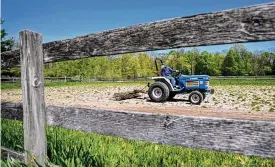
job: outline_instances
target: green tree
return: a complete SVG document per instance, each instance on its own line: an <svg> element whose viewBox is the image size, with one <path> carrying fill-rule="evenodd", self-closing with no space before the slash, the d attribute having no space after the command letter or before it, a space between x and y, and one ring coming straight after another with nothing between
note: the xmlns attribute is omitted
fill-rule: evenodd
<svg viewBox="0 0 275 167"><path fill-rule="evenodd" d="M213 54L206 52L208 51L203 51L199 56L196 63L195 68L196 74L205 74L213 76L219 75L220 73L219 65L218 63L220 62L215 62L215 56Z"/></svg>
<svg viewBox="0 0 275 167"><path fill-rule="evenodd" d="M227 54L224 60L223 69L223 75L236 75L240 76L245 75L250 75L253 73L251 67L251 63L252 63L251 59L252 53L248 52L246 48L243 45L239 44L234 44L227 53Z"/></svg>
<svg viewBox="0 0 275 167"><path fill-rule="evenodd" d="M7 38L8 33L7 33L5 29L1 29L1 52L3 52L11 50L14 45L15 42L13 38ZM4 22L4 20L1 20L1 28Z"/></svg>
<svg viewBox="0 0 275 167"><path fill-rule="evenodd" d="M130 58L130 55L128 54L124 54L123 56L122 54L121 61L121 74L123 79L126 79L127 77L127 70L128 70L127 66L129 62Z"/></svg>
<svg viewBox="0 0 275 167"><path fill-rule="evenodd" d="M259 75L259 69L258 65L259 67L258 60L259 62L260 53L258 51L254 51L251 56L250 58L251 66L251 75L255 76Z"/></svg>
<svg viewBox="0 0 275 167"><path fill-rule="evenodd" d="M250 72L248 68L250 67L249 62L249 55L247 50L244 45L240 44L233 44L232 48L231 49L236 53L235 55L235 59L237 66L237 75L241 76L244 75L248 75L249 73Z"/></svg>
<svg viewBox="0 0 275 167"><path fill-rule="evenodd" d="M121 69L122 65L121 67L122 60L121 62L121 56L119 57L113 58L109 57L110 65L108 68L108 73L109 79L117 79L115 80L122 78L121 71L122 71Z"/></svg>
<svg viewBox="0 0 275 167"><path fill-rule="evenodd" d="M175 56L175 69L176 69L182 72L183 74L187 75L191 73L191 66L189 62L187 57L187 53L182 49L181 50L169 53Z"/></svg>
<svg viewBox="0 0 275 167"><path fill-rule="evenodd" d="M139 77L144 77L155 76L156 74L155 66L154 64L154 60L152 56L146 53L140 53L138 56L139 72Z"/></svg>
<svg viewBox="0 0 275 167"><path fill-rule="evenodd" d="M214 60L213 60L215 64L216 70L217 68L216 75L222 75L223 64L225 57L225 55L221 53L215 53L214 56Z"/></svg>
<svg viewBox="0 0 275 167"><path fill-rule="evenodd" d="M2 29L2 26L4 22L4 20L1 20L1 49L1 53L7 51L12 50L13 47L15 42L13 38L9 38L7 37L8 35L7 31L4 29ZM10 68L2 69L1 72L1 76L2 76L19 77L20 75L20 69L17 67L13 67L15 68L12 68L8 69Z"/></svg>
<svg viewBox="0 0 275 167"><path fill-rule="evenodd" d="M237 53L232 49L230 49L227 54L224 60L223 65L223 69L222 71L223 75L228 76L232 76L237 75L238 68L237 63L235 59Z"/></svg>
<svg viewBox="0 0 275 167"><path fill-rule="evenodd" d="M270 54L266 52L256 51L254 51L251 57L252 58L251 61L252 62L251 65L252 70L254 75L263 75L267 74L272 73L272 68L270 62Z"/></svg>
<svg viewBox="0 0 275 167"><path fill-rule="evenodd" d="M271 53L271 62L270 60L271 63L272 75L275 75L275 49L273 53Z"/></svg>
<svg viewBox="0 0 275 167"><path fill-rule="evenodd" d="M195 48L191 51L189 51L186 53L186 57L188 62L190 66L191 75L195 74L195 67L200 53L199 52L197 48Z"/></svg>
<svg viewBox="0 0 275 167"><path fill-rule="evenodd" d="M273 58L273 54L268 52L263 52L260 57L259 64L260 62L261 71L261 75L271 75L272 73Z"/></svg>

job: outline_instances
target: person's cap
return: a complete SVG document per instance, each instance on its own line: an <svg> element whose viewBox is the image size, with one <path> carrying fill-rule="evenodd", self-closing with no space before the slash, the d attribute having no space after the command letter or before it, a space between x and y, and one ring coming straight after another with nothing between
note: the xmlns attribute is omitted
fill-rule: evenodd
<svg viewBox="0 0 275 167"><path fill-rule="evenodd" d="M164 64L162 64L161 68L165 68L167 66Z"/></svg>

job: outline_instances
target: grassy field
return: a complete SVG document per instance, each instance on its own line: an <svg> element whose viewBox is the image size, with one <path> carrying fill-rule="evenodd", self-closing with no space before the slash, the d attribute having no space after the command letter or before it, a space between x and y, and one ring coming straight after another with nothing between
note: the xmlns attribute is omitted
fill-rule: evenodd
<svg viewBox="0 0 275 167"><path fill-rule="evenodd" d="M211 85L250 85L267 86L275 86L275 79L265 79L267 78L262 79L246 78L240 79L242 78L237 79L233 78L234 79L211 79L210 82Z"/></svg>
<svg viewBox="0 0 275 167"><path fill-rule="evenodd" d="M48 155L49 160L54 164L64 166L84 166L103 167L101 166L112 167L118 166L125 167L131 166L160 167L186 166L195 167L210 167L214 166L221 167L233 167L237 166L248 167L271 167L275 166L275 159L264 159L257 157L252 157L234 154L223 153L212 151L184 148L183 147L154 144L145 142L135 141L112 137L94 134L90 134L78 131L74 131L66 129L54 127L47 127ZM2 128L1 135L2 142L1 145L5 147L21 151L23 150L17 146L23 147L23 131L22 122L3 119L1 119L1 124Z"/></svg>
<svg viewBox="0 0 275 167"><path fill-rule="evenodd" d="M275 86L275 79L269 78L256 79L254 78L243 78L235 79L237 78L227 79L215 79L215 78L210 80L210 85L250 85L269 86ZM149 81L135 81L115 82L45 82L45 86L48 87L68 86L78 86L82 85L99 86L112 86L127 85L144 84L144 86L146 86L148 82L154 82L151 80ZM15 83L1 83L1 90L12 89L19 89L21 88L21 84L22 83L19 82Z"/></svg>

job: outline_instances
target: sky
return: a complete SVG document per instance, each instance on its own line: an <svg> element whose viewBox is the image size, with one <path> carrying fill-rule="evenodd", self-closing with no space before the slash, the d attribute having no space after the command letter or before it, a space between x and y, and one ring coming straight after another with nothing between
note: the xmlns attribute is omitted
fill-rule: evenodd
<svg viewBox="0 0 275 167"><path fill-rule="evenodd" d="M57 40L61 40L112 29L150 22L177 17L181 17L204 13L213 12L237 8L266 3L275 1L269 0L186 0L2 0L1 7L1 18L5 20L5 23L1 27L7 30L9 36L18 39L19 31L26 29L41 33L42 34L44 43ZM267 42L263 42L245 43L244 45L250 50L268 50L275 47L275 41L271 41ZM216 46L199 47L199 50L205 50L211 52L215 52L229 49L233 45L214 45ZM164 51L156 51L160 52Z"/></svg>

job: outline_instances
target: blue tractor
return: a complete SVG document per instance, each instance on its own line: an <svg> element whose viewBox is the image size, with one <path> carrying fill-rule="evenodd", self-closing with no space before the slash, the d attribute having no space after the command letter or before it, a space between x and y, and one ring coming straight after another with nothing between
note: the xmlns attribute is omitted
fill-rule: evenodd
<svg viewBox="0 0 275 167"><path fill-rule="evenodd" d="M188 100L189 98L190 103L198 105L204 100L207 95L208 94L212 94L214 93L214 89L210 89L209 84L210 76L206 75L182 75L179 71L175 76L173 75L176 81L176 87L173 87L169 79L166 78L161 76L160 75L158 67L157 60L158 60L163 64L162 60L156 57L155 62L156 70L158 71L158 75L159 76L151 78L155 81L153 84L148 83L149 91L148 89L148 94L150 98L153 102L164 102L168 100L170 100L174 98L176 94L189 94Z"/></svg>

